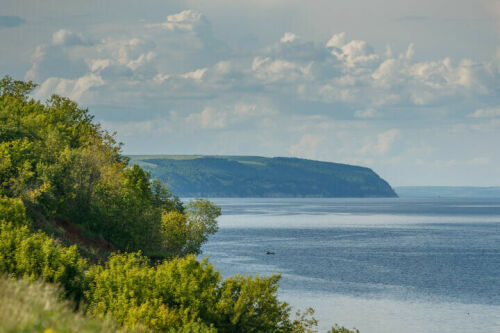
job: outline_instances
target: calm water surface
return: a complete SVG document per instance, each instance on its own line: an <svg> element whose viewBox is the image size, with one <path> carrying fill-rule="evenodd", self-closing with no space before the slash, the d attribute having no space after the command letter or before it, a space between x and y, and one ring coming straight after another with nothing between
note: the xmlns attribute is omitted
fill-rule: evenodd
<svg viewBox="0 0 500 333"><path fill-rule="evenodd" d="M223 215L219 220L220 229L202 249L223 275L256 273L263 275L282 273L280 297L298 308L313 307L320 322L320 330L325 331L335 323L358 328L363 332L500 332L500 199L213 199L223 209ZM273 251L276 255L266 255L265 251Z"/></svg>

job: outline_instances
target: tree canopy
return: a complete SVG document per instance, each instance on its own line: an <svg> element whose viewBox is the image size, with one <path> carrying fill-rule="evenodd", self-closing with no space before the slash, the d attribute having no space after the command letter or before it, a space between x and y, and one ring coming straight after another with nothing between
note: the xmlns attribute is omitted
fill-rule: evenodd
<svg viewBox="0 0 500 333"><path fill-rule="evenodd" d="M67 98L52 96L45 104L29 98L29 93L36 86L31 82L15 81L8 76L0 80L0 196L20 199L28 209L28 215L44 228L43 220L54 221L65 221L75 226L87 236L101 239L110 244L112 248L124 251L139 251L165 257L198 252L209 234L216 232L216 219L220 214L220 210L208 201L196 201L189 204L185 215L183 203L157 180L150 181L150 174L136 165L128 167L128 159L120 153L121 147L112 136L95 123L88 111ZM178 232L189 234L184 243L172 238L169 230L165 228L170 216L176 213L187 221Z"/></svg>

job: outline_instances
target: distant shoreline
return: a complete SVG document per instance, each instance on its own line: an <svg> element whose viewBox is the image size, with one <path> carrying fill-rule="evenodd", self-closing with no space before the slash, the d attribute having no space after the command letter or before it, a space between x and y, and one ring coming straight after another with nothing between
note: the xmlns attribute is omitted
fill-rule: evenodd
<svg viewBox="0 0 500 333"><path fill-rule="evenodd" d="M129 155L131 165L136 164L142 167L169 187L172 192L180 196L213 198L217 197L240 198L370 198L398 197L390 185L370 168L361 166L286 157L279 157L204 155Z"/></svg>

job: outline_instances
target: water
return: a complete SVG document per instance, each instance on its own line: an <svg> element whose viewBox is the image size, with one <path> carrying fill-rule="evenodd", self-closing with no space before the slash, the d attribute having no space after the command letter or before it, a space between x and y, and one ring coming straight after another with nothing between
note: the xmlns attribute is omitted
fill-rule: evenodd
<svg viewBox="0 0 500 333"><path fill-rule="evenodd" d="M500 199L265 199L218 199L212 200L222 207L223 215L219 220L220 229L203 248L204 253L225 277L237 273L267 275L281 272L280 297L299 310L309 306L315 308L321 331L325 331L335 323L358 328L363 332L500 332ZM266 255L266 251L273 251L275 255Z"/></svg>

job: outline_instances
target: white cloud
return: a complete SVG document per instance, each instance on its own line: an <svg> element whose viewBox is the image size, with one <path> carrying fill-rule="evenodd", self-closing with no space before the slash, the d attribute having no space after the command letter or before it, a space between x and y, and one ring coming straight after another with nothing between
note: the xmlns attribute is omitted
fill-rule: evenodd
<svg viewBox="0 0 500 333"><path fill-rule="evenodd" d="M346 65L350 67L361 66L361 67L370 66L374 64L379 60L379 56L375 54L373 49L366 41L353 40L341 47L342 52L341 53L334 51L331 52L341 59L345 60Z"/></svg>
<svg viewBox="0 0 500 333"><path fill-rule="evenodd" d="M274 117L277 113L271 108L267 106L258 104L252 104L241 102L239 102L233 105L225 105L217 108L213 107L205 107L202 112L189 114L184 120L188 126L195 128L199 127L210 130L219 129L219 130L228 128L233 125L246 123L247 125L254 121L259 123L262 119L265 123L270 121L270 117ZM183 122L183 118L178 118L176 113L175 116L177 117L176 121Z"/></svg>
<svg viewBox="0 0 500 333"><path fill-rule="evenodd" d="M314 158L318 158L317 155L318 149L325 139L326 138L322 135L307 133L302 136L297 144L289 146L289 151L293 156L302 157L313 159Z"/></svg>
<svg viewBox="0 0 500 333"><path fill-rule="evenodd" d="M148 27L162 27L172 31L176 31L191 32L200 29L200 27L205 27L209 25L207 18L201 12L194 10L185 10L179 13L167 16L165 22L156 24L149 24Z"/></svg>
<svg viewBox="0 0 500 333"><path fill-rule="evenodd" d="M486 165L490 163L490 158L488 157L476 157L467 161L467 164L474 166L482 166Z"/></svg>
<svg viewBox="0 0 500 333"><path fill-rule="evenodd" d="M414 45L415 44L411 43L408 48L406 52L405 57L407 60L411 60L413 57L415 53L415 50Z"/></svg>
<svg viewBox="0 0 500 333"><path fill-rule="evenodd" d="M343 33L334 34L326 44L326 47L330 47L341 48L346 44L346 34L345 32L341 32Z"/></svg>
<svg viewBox="0 0 500 333"><path fill-rule="evenodd" d="M500 107L496 107L498 108L493 108L479 109L477 110L473 113L469 115L469 117L476 118L485 118L500 117Z"/></svg>
<svg viewBox="0 0 500 333"><path fill-rule="evenodd" d="M60 46L48 45L41 45L36 48L32 58L32 65L25 75L25 80L33 80L40 83L50 77L69 78L74 79L87 74L88 68L84 60L78 57L73 57L65 50Z"/></svg>
<svg viewBox="0 0 500 333"><path fill-rule="evenodd" d="M71 31L64 29L62 29L55 32L52 36L52 44L58 46L70 46L85 45L89 45L92 43L88 39L81 34L78 34Z"/></svg>
<svg viewBox="0 0 500 333"><path fill-rule="evenodd" d="M191 123L204 129L224 129L227 125L227 114L224 112L218 111L213 108L207 107L202 112L198 113L194 113L190 115L186 119L188 123Z"/></svg>
<svg viewBox="0 0 500 333"><path fill-rule="evenodd" d="M274 60L269 57L264 58L257 57L253 60L252 69L255 73L255 77L262 81L262 83L274 83L278 81L283 81L286 83L296 82L307 77L311 72L311 64L305 66L289 61L278 59L280 60Z"/></svg>
<svg viewBox="0 0 500 333"><path fill-rule="evenodd" d="M172 120L173 116L169 118L164 118L151 120L131 121L101 121L100 123L103 129L104 129L111 133L116 131L121 138L133 139L137 137L138 133L148 136L158 136L167 135L175 133L175 129L177 128L177 124Z"/></svg>
<svg viewBox="0 0 500 333"><path fill-rule="evenodd" d="M289 32L286 32L282 38L280 40L281 43L287 43L295 41L298 39L298 36L293 33Z"/></svg>
<svg viewBox="0 0 500 333"><path fill-rule="evenodd" d="M379 116L379 114L375 109L371 108L368 109L355 111L354 116L354 117L359 118L374 118Z"/></svg>
<svg viewBox="0 0 500 333"><path fill-rule="evenodd" d="M449 160L436 160L434 163L435 166L442 168L455 168L461 166L474 166L472 167L484 166L488 165L490 162L490 158L488 157L473 157L475 158L464 160L451 159Z"/></svg>
<svg viewBox="0 0 500 333"><path fill-rule="evenodd" d="M500 128L500 119L494 118L488 121L472 124L468 127L473 130L481 132L494 131L498 131Z"/></svg>
<svg viewBox="0 0 500 333"><path fill-rule="evenodd" d="M393 85L401 83L404 79L403 78L404 72L402 71L402 67L398 59L390 58L381 63L377 69L373 72L372 77L374 81L374 86L379 86L390 89Z"/></svg>
<svg viewBox="0 0 500 333"><path fill-rule="evenodd" d="M81 100L83 95L89 92L92 88L101 86L105 83L100 76L93 74L89 74L74 80L70 79L54 78L50 78L45 81L44 82L35 93L35 98L43 99L53 94L57 94L62 96L66 96L74 100Z"/></svg>
<svg viewBox="0 0 500 333"><path fill-rule="evenodd" d="M400 134L400 129L391 129L377 135L377 140L374 142L369 142L362 147L360 151L362 154L371 155L384 155L388 154L391 150L394 143Z"/></svg>
<svg viewBox="0 0 500 333"><path fill-rule="evenodd" d="M245 119L252 117L260 117L273 116L277 114L277 112L271 108L266 106L256 104L252 104L244 103L240 102L235 104L233 113L236 117Z"/></svg>
<svg viewBox="0 0 500 333"><path fill-rule="evenodd" d="M181 75L181 77L188 79L199 80L201 80L206 72L207 72L207 69L205 68L201 69L197 69L196 71L186 73Z"/></svg>
<svg viewBox="0 0 500 333"><path fill-rule="evenodd" d="M286 32L280 40L268 47L242 55L227 49L213 36L210 23L205 15L196 10L186 10L176 14L168 15L164 22L144 24L147 28L129 36L94 38L100 42L86 43L91 39L64 29L54 33L51 43L39 46L34 54L32 67L25 77L43 83L51 77L73 81L94 74L102 79L99 92L92 93L93 103L139 104L147 102L160 103L167 98L219 98L236 100L241 93L257 98L271 94L285 100L293 98L305 103L312 102L330 104L346 109L357 110L352 116L367 119L373 116L368 110L375 108L381 110L387 107L433 107L468 101L482 100L484 96L495 96L498 77L498 73L494 66L465 60L456 61L449 59L419 62L414 60L415 51L412 44L401 55L394 55L392 51L379 54L364 40L348 40L346 33L335 34L324 44L301 41L293 32ZM72 95L84 97L90 90L82 89ZM52 80L44 85L44 91L49 93L48 87L57 87Z"/></svg>
<svg viewBox="0 0 500 333"><path fill-rule="evenodd" d="M168 15L165 21L161 23L146 24L147 28L154 32L159 32L164 34L157 35L157 38L163 39L170 44L174 44L178 47L196 49L214 49L222 47L222 43L214 38L212 31L211 23L204 14L199 11L189 9L176 14ZM168 32L167 36L164 32Z"/></svg>

